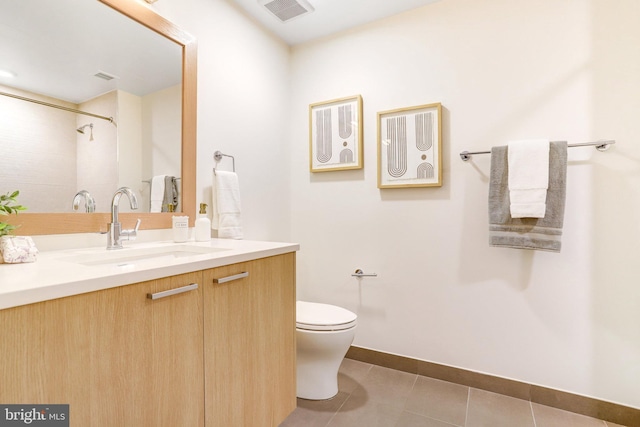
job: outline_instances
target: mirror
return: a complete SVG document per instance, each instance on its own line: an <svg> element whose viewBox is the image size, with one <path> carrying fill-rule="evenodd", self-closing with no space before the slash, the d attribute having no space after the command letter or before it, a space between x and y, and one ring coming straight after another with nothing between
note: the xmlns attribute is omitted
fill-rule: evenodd
<svg viewBox="0 0 640 427"><path fill-rule="evenodd" d="M182 84L178 96L181 100L181 138L180 165L178 186L181 197L183 214L189 215L191 226L195 218L195 171L196 99L196 44L192 37L185 33L144 5L130 0L101 0L94 4L106 9L107 13L119 12L119 19L136 21L137 27L145 29L155 36L160 35L171 42L169 47L178 48L182 58L181 64ZM53 234L104 231L111 215L107 213L22 213L9 219L13 223L22 225L17 234ZM141 213L137 211L129 214L123 213L121 219L124 227L131 227L138 217L142 219L142 229L157 228L171 228L171 213ZM63 8L54 10L56 15L65 16L69 26L75 26L85 18L75 10L66 10ZM93 129L84 127L84 130L93 130L95 136L98 120L104 126L113 126L109 121L78 114L78 128L86 123L94 123ZM145 172L141 166L129 165L128 171L136 171L139 175ZM140 196L141 183L130 184L124 183L134 189ZM125 127L126 118L122 116L118 120L124 123L115 123L120 134L120 127ZM83 52L76 52L69 48L68 55L82 56ZM117 33L124 26L118 25L110 30ZM110 42L107 37L96 49ZM122 155L118 163L125 167ZM122 152L126 146L122 145L117 149ZM109 195L107 204L110 208L111 199ZM136 45L136 41L132 40L130 45ZM114 10L104 8L105 4ZM75 134L76 125L72 126ZM75 61L80 61L76 56ZM85 138L91 137L85 134Z"/></svg>

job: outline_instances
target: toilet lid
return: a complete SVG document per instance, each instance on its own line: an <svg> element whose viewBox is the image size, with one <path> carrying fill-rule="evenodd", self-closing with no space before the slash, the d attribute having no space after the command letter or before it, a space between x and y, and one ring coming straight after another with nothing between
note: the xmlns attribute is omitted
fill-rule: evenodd
<svg viewBox="0 0 640 427"><path fill-rule="evenodd" d="M296 306L296 327L302 329L320 331L332 331L348 329L356 325L357 315L341 307L327 304L297 301Z"/></svg>

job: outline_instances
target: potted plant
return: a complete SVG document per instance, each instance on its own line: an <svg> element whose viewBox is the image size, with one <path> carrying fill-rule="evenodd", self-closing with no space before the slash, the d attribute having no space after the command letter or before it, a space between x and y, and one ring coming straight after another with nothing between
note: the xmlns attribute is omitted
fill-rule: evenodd
<svg viewBox="0 0 640 427"><path fill-rule="evenodd" d="M18 226L7 223L9 222L0 221L0 263L11 263L34 262L38 251L30 236L11 236L12 233ZM27 208L17 203L17 198L20 192L16 190L15 192L0 195L0 215L5 215L16 214L20 211L26 210Z"/></svg>
<svg viewBox="0 0 640 427"><path fill-rule="evenodd" d="M17 203L17 198L19 194L18 189L12 193L8 193L4 195L0 195L0 215L5 215L16 214L20 211L26 210L26 207L22 206ZM6 222L0 221L0 237L11 234L18 226L13 225Z"/></svg>

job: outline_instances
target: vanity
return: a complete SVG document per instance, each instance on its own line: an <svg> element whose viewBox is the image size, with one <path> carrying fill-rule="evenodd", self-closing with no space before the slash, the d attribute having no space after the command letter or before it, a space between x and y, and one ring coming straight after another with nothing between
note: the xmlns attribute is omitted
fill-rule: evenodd
<svg viewBox="0 0 640 427"><path fill-rule="evenodd" d="M295 244L214 239L206 243L189 242L177 245L168 241L129 244L121 249L107 251L105 245L75 245L89 248L41 251L35 263L0 265L0 404L68 404L70 426L267 427L279 425L296 406L295 321ZM131 26L136 35L126 39L126 46L158 35L178 57L168 66L155 69L178 68L180 75L177 110L179 134L174 138L180 158L179 181L180 208L175 213L189 216L191 228L196 215L197 46L194 38L140 2L125 0L88 0L67 6L98 29L100 21L108 29L100 48L113 45L113 27L119 34ZM20 227L16 234L35 236L55 235L62 239L105 233L111 217L106 210L83 213L69 212L74 187L62 211L27 201L28 212L2 218ZM57 101L39 99L46 93L55 93L60 87L41 89L19 86L33 93L28 98L0 92L5 103L23 103L59 113L73 136L95 120L96 143L78 137L77 145L91 151L107 145L97 124L104 122L105 129L114 132L113 118L89 110L90 102L78 99L69 109ZM42 3L33 8L15 3L17 14L6 27L15 27L20 39L54 18L65 19L62 2L51 3L52 12L46 12ZM124 212L119 215L123 228L130 228L140 219L142 233L171 228L173 213ZM76 49L72 47L88 38L84 31L75 36L64 31L78 28L76 20L59 24L45 38L60 33L70 36L65 42L49 42L45 46L64 46L66 52L79 52L77 62L62 55L62 64L83 62L86 51L101 52L105 49ZM145 165L127 164L121 186L136 188L151 176L169 173L165 170L143 171ZM39 70L49 73L57 68L30 64L42 55L24 50L31 59L22 77ZM117 130L136 128L124 109L118 108ZM18 171L9 191L21 190L21 202L30 195ZM121 75L98 90L124 89L125 76ZM37 183L60 198L64 193L50 190L51 179ZM117 152L131 149L132 133L117 137L130 143ZM82 79L65 77L51 81L70 81L75 89ZM9 152L15 145L13 137L1 141ZM139 56L162 49L141 49ZM42 22L34 18L34 9L42 14ZM36 111L25 122L44 114ZM117 20L105 25L103 19Z"/></svg>
<svg viewBox="0 0 640 427"><path fill-rule="evenodd" d="M2 357L0 376L0 402L27 404L69 404L70 426L278 426L296 406L295 325L295 244L214 239L210 242L177 244L166 242L131 245L115 252L100 248L42 252L37 262L30 264L0 265L0 350Z"/></svg>

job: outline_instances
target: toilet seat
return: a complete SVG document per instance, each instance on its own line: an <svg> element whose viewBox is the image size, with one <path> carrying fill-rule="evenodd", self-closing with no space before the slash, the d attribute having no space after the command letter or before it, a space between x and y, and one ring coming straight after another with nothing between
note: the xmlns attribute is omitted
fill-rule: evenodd
<svg viewBox="0 0 640 427"><path fill-rule="evenodd" d="M298 301L296 303L296 328L304 330L315 331L339 331L349 329L356 325L357 315L344 308L327 304Z"/></svg>

